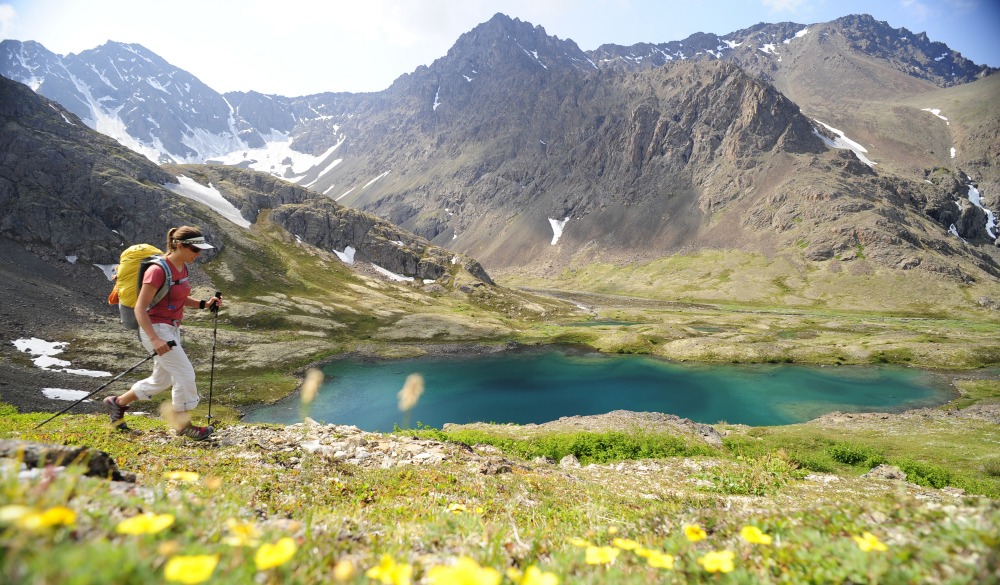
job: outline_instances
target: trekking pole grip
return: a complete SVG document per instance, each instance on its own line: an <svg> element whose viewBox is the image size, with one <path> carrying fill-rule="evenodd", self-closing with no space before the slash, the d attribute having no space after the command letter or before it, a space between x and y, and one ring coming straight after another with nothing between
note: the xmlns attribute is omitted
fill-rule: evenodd
<svg viewBox="0 0 1000 585"><path fill-rule="evenodd" d="M168 347L172 348L177 346L177 342L175 340L171 340L167 342ZM157 355L157 351L153 351L148 357L147 359L158 356Z"/></svg>
<svg viewBox="0 0 1000 585"><path fill-rule="evenodd" d="M219 309L218 305L216 304L212 306L211 310L213 313L217 313ZM214 297L220 299L222 298L222 294L220 291L216 291Z"/></svg>

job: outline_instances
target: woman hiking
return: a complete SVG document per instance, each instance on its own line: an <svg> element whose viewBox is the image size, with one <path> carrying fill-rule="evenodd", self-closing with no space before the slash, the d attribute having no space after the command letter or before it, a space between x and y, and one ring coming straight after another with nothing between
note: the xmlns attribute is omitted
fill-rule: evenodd
<svg viewBox="0 0 1000 585"><path fill-rule="evenodd" d="M137 382L124 395L106 397L102 404L110 415L111 423L121 429L128 430L123 417L130 404L137 400L146 400L172 386L172 404L175 415L174 424L177 435L199 441L207 439L215 430L212 426L199 427L191 424L190 413L200 402L195 381L195 371L182 346L180 325L183 318L184 307L207 309L222 307L222 299L218 296L205 301L189 298L191 287L188 281L188 264L196 260L202 250L213 248L196 227L184 226L170 229L167 234L167 252L164 257L171 273L171 285L166 296L147 310L157 291L164 285L166 276L162 266L153 263L144 273L135 308L135 316L138 323L140 341L148 352L155 352L151 376Z"/></svg>

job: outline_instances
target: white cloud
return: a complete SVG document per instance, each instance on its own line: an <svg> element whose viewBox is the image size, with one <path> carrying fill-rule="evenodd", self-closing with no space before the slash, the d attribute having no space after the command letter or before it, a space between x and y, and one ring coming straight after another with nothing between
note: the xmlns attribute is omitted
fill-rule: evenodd
<svg viewBox="0 0 1000 585"><path fill-rule="evenodd" d="M0 4L0 39L5 39L11 36L12 32L16 27L17 14L16 10L11 4Z"/></svg>
<svg viewBox="0 0 1000 585"><path fill-rule="evenodd" d="M799 11L799 8L805 4L805 0L762 0L762 4L767 8L774 12L782 12L795 13Z"/></svg>
<svg viewBox="0 0 1000 585"><path fill-rule="evenodd" d="M929 5L919 0L900 0L899 2L900 8L912 18L919 22L925 21L932 16L933 11Z"/></svg>

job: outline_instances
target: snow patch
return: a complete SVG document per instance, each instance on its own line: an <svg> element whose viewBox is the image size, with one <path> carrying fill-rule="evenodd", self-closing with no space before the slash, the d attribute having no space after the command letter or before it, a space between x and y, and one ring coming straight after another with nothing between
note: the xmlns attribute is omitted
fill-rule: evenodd
<svg viewBox="0 0 1000 585"><path fill-rule="evenodd" d="M348 245L343 252L338 251L334 249L334 252L338 257L343 262L348 265L353 265L356 249Z"/></svg>
<svg viewBox="0 0 1000 585"><path fill-rule="evenodd" d="M102 270L109 281L114 280L117 274L117 264L93 264L97 267Z"/></svg>
<svg viewBox="0 0 1000 585"><path fill-rule="evenodd" d="M781 60L780 54L777 52L776 47L773 43L769 43L757 48L766 54L772 54L778 57L779 63Z"/></svg>
<svg viewBox="0 0 1000 585"><path fill-rule="evenodd" d="M926 111L931 113L937 117L945 121L947 125L950 125L948 118L941 115L941 110L936 108L924 108L920 111Z"/></svg>
<svg viewBox="0 0 1000 585"><path fill-rule="evenodd" d="M386 176L390 173L390 171L386 171L378 176L371 180L362 187L362 190L366 189L380 179Z"/></svg>
<svg viewBox="0 0 1000 585"><path fill-rule="evenodd" d="M347 139L342 134L338 138L338 142L321 154L316 156L294 150L292 146L292 139L280 132L275 132L268 136L264 136L266 144L263 148L249 149L241 144L221 151L229 154L205 160L204 162L217 162L231 166L243 166L255 171L264 172L292 182L297 183L313 168L327 160ZM330 165L320 172L320 177L335 165ZM192 146L196 149L208 147Z"/></svg>
<svg viewBox="0 0 1000 585"><path fill-rule="evenodd" d="M83 400L89 393L85 391L56 388L43 388L42 393L45 397L53 400L74 401L82 400L83 402L92 402L92 400Z"/></svg>
<svg viewBox="0 0 1000 585"><path fill-rule="evenodd" d="M53 357L63 352L69 342L50 342L37 338L22 338L12 342L17 350L35 356L32 361L37 367L46 370L63 372L78 375L92 377L103 377L112 376L109 372L69 368L71 362Z"/></svg>
<svg viewBox="0 0 1000 585"><path fill-rule="evenodd" d="M981 193L977 188L970 184L968 194L968 198L971 203L980 209L984 211L987 216L986 230L992 239L996 240L997 236L995 231L996 225L996 219L992 211L985 208L982 204Z"/></svg>
<svg viewBox="0 0 1000 585"><path fill-rule="evenodd" d="M415 279L412 277L408 277L398 274L392 272L384 268L374 264L371 266L378 272L383 275L387 277L391 280L399 282L404 281L412 282Z"/></svg>
<svg viewBox="0 0 1000 585"><path fill-rule="evenodd" d="M568 221L568 216L562 220L558 220L550 218L548 220L552 228L553 232L553 237L551 241L551 245L556 245L558 241L561 237L563 233L565 226Z"/></svg>
<svg viewBox="0 0 1000 585"><path fill-rule="evenodd" d="M795 35L791 38L783 40L783 44L790 44L790 42L797 38L800 38L804 36L809 32L808 28L799 31L795 33Z"/></svg>
<svg viewBox="0 0 1000 585"><path fill-rule="evenodd" d="M860 144L846 137L842 131L832 127L816 119L813 120L818 123L838 137L832 141L814 129L814 133L830 148L843 149L849 149L855 152L855 153L861 161L870 166L877 164L866 157L865 155L868 151Z"/></svg>
<svg viewBox="0 0 1000 585"><path fill-rule="evenodd" d="M177 177L179 185L167 184L163 186L180 196L201 202L235 224L247 229L251 226L250 222L244 218L236 207L224 198L221 194L211 183L206 187L187 177L182 175Z"/></svg>
<svg viewBox="0 0 1000 585"><path fill-rule="evenodd" d="M304 187L309 188L317 182L326 174L331 171L339 164L344 160L339 158L334 160L330 164L320 171L314 180L307 184L303 185Z"/></svg>

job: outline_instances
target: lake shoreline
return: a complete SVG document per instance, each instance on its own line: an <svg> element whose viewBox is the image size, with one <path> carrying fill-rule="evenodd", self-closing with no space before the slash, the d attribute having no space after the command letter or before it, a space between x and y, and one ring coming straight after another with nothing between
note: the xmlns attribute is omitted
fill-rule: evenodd
<svg viewBox="0 0 1000 585"><path fill-rule="evenodd" d="M310 364L296 371L295 375L301 379L309 368L321 368L339 362L377 363L414 359L429 359L455 357L472 359L509 352L513 353L558 352L562 354L614 358L615 354L604 353L584 344L527 344L509 341L500 343L395 344L390 352L386 352L386 347L379 344L357 346L346 352ZM771 368L777 370L788 368L810 371L822 376L837 369L857 372L889 370L901 371L914 370L920 377L919 386L929 390L938 397L928 402L905 405L899 408L880 408L857 410L844 409L849 413L865 413L876 412L893 415L915 410L944 407L962 396L954 383L960 379L988 378L993 375L986 371L968 370L946 370L891 364L832 365L820 364L776 364L772 363L736 364L721 362L695 362L684 360L673 360L654 355L633 356L665 364L708 371L715 369L748 369L754 372L766 372ZM289 403L291 397L298 394L299 388L270 403L250 406L240 415L242 419L279 402ZM825 416L826 413L796 419L781 424L797 424ZM720 424L725 422L725 417L715 423L699 422L699 424ZM510 423L515 424L541 424L546 421L537 420L530 423ZM769 424L754 424L750 426L774 426ZM448 420L448 424L467 424ZM668 411L653 410L667 414L675 414ZM591 412L580 416L589 416L595 413ZM576 416L568 413L564 416Z"/></svg>

